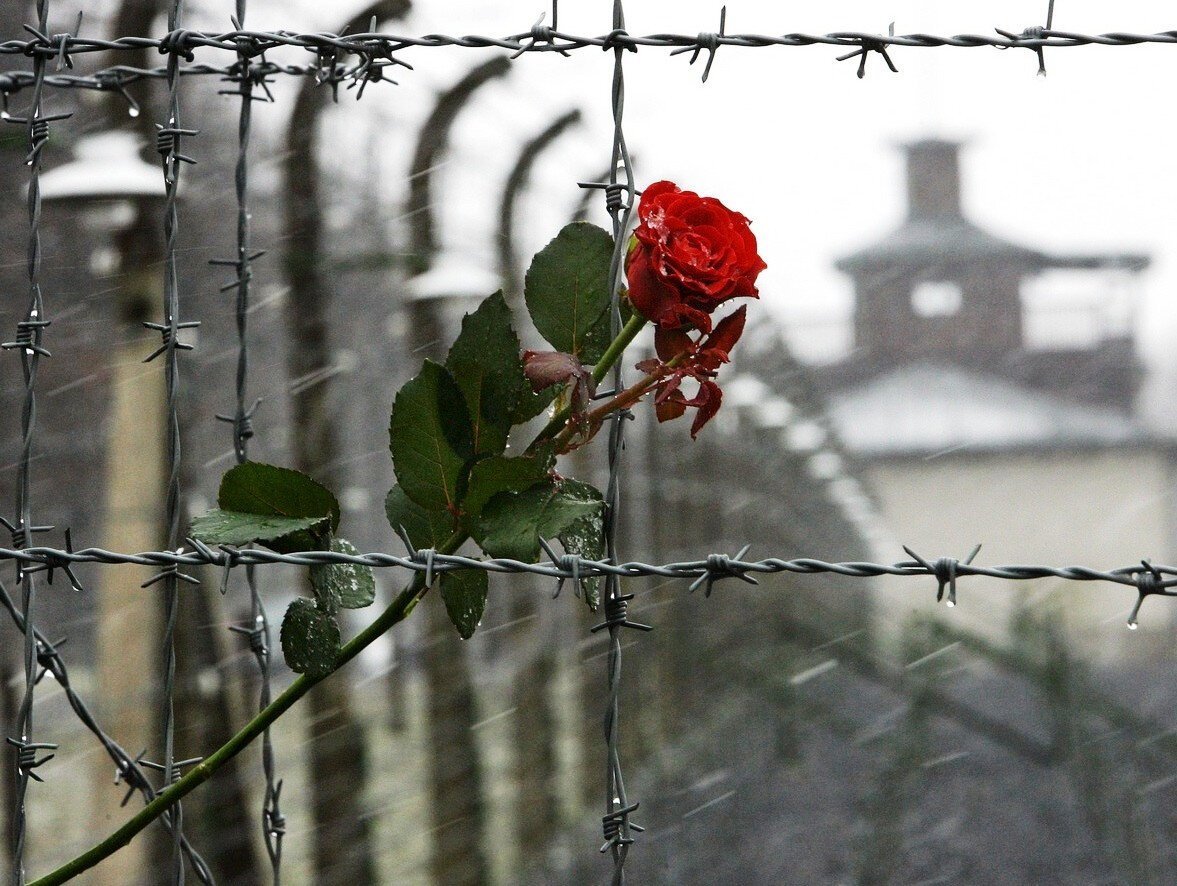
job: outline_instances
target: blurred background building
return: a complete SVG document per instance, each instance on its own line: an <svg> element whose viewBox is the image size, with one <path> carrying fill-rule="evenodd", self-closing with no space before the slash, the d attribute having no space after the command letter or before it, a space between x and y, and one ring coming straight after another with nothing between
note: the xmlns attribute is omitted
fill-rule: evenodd
<svg viewBox="0 0 1177 886"><path fill-rule="evenodd" d="M962 209L960 143L925 139L905 145L907 214L900 226L836 263L854 281L853 347L846 358L811 370L828 401L831 423L877 500L880 515L893 535L918 552L939 550L962 558L979 542L1000 553L1003 563L1128 563L1143 555L1164 563L1172 559L1177 535L1173 436L1150 427L1137 410L1143 371L1135 338L1137 276L1149 266L1148 256L1128 253L1056 255L1008 241L973 224ZM1127 614L1126 601L1100 591L1054 583L1040 585L1065 597L1065 620L1088 654L1107 659L1124 651L1125 643L1108 640L1107 624ZM961 614L991 633L1003 633L1016 598L1004 583L970 582ZM882 610L890 618L911 610L911 596L901 582L886 581ZM1136 506L1109 516L1108 503L1136 488L1150 490ZM1157 639L1169 634L1170 612L1149 621Z"/></svg>

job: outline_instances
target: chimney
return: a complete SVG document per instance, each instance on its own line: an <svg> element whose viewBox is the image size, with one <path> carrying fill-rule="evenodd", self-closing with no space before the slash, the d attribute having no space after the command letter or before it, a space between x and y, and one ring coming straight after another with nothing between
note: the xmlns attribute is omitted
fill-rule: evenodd
<svg viewBox="0 0 1177 886"><path fill-rule="evenodd" d="M923 219L961 216L959 158L960 143L930 139L906 144L909 219Z"/></svg>

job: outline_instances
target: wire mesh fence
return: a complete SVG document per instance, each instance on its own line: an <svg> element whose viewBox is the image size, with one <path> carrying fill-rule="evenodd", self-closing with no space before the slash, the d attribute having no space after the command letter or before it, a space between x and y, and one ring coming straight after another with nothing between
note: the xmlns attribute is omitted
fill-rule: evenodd
<svg viewBox="0 0 1177 886"><path fill-rule="evenodd" d="M1122 586L1137 596L1128 625L1135 628L1141 605L1149 596L1177 596L1177 567L1143 561L1110 570L1044 565L985 566L968 557L929 557L909 550L910 559L892 564L800 558L748 559L749 551L701 554L692 560L659 564L626 559L616 519L621 512L625 415L610 419L606 497L606 559L597 560L547 549L547 563L477 558L411 547L404 554L313 551L284 554L253 548L213 547L183 536L181 497L182 446L178 392L183 382L184 331L200 324L185 317L183 283L177 272L181 172L199 132L180 107L186 79L218 77L240 101L234 181L237 235L234 256L213 262L234 274L223 290L232 293L237 343L233 411L216 416L228 425L236 462L247 462L258 401L250 399L250 313L255 261L264 254L253 247L250 195L252 109L256 101L270 99L269 83L280 75L308 78L338 98L341 87L362 98L366 89L388 83L399 70L411 75L410 59L432 49L504 50L514 60L533 53L567 54L594 49L614 56L608 98L613 124L607 180L581 186L601 191L613 225L612 291L617 294L623 272L624 250L639 188L626 140L625 69L627 59L651 49L705 61L701 76L706 80L720 50L828 46L857 61L860 78L872 53L896 72L892 50L945 47L1030 50L1045 71L1045 52L1077 47L1177 43L1177 32L1082 34L1053 29L1053 0L1044 26L987 35L876 34L861 32L767 35L727 33L726 9L715 32L638 36L627 33L623 0L613 0L610 30L594 37L560 31L557 4L531 28L503 37L361 33L344 35L246 30L246 0L237 0L231 30L215 33L185 30L182 0L172 2L164 36L103 39L86 36L82 17L71 33L49 33L50 1L37 0L37 21L23 38L0 42L0 54L27 57L31 70L0 74L5 119L25 127L28 174L27 304L13 339L2 345L20 360L24 385L20 454L12 519L4 520L12 545L0 548L0 559L14 563L19 599L0 584L0 600L23 635L24 679L17 734L9 737L19 775L13 844L15 882L25 883L26 798L55 745L39 740L33 717L33 696L46 673L64 688L72 710L114 763L119 780L148 803L169 795L199 759L176 760L173 711L178 593L194 567L216 567L225 593L236 570L244 570L252 621L232 629L245 636L259 674L259 711L271 706L271 629L257 584L257 570L269 566L344 563L422 573L428 586L439 574L460 569L538 576L553 581L555 593L593 578L604 578L603 619L592 629L607 631L606 774L601 853L611 853L614 883L623 883L626 858L643 830L633 819L640 805L627 791L621 756L622 635L651 629L631 620L623 581L646 576L680 581L710 596L718 583L732 578L755 585L757 575L826 573L850 578L901 577L935 587L936 598L955 605L959 581L978 576L1017 582L1048 578ZM30 491L38 439L38 368L52 356L53 299L42 292L41 171L53 124L62 125L68 116L52 111L55 89L93 90L121 95L139 112L127 88L144 80L163 80L168 94L166 116L156 125L165 196L160 226L164 236L164 284L157 321L144 323L161 338L145 362L160 361L165 382L167 476L163 505L167 541L162 551L133 552L73 547L69 529L39 525ZM107 734L74 688L58 645L37 627L38 592L59 577L82 591L74 566L80 564L153 566L165 601L161 717L162 755L158 762L130 754ZM285 820L280 804L282 786L268 726L261 734L265 786L261 822L274 883L280 880ZM159 817L172 839L171 881L182 884L188 870L201 882L212 883L211 871L186 837L178 800ZM164 56L165 65L149 68L117 65L90 73L72 73L76 61L89 54L147 50ZM300 50L311 56L302 63L278 63L265 57ZM37 544L38 539L60 530L64 546ZM625 387L621 366L612 370L615 390ZM621 312L614 300L613 333L621 329ZM233 57L229 64L209 63L204 57ZM27 107L15 113L17 99L27 99Z"/></svg>

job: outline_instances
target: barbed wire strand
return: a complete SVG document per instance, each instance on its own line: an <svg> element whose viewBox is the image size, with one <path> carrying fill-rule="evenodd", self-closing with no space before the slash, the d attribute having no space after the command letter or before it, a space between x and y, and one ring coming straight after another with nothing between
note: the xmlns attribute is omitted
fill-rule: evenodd
<svg viewBox="0 0 1177 886"><path fill-rule="evenodd" d="M1089 34L1032 26L1017 32L996 28L996 35L967 34L948 36L847 31L822 34L792 33L779 35L726 33L722 24L719 32L701 32L695 35L676 34L630 35L621 28L600 36L575 35L537 24L526 32L503 37L477 35L455 36L437 34L417 36L377 33L350 35L236 30L223 32L181 31L161 38L125 37L107 40L63 34L64 44L47 45L37 40L11 40L0 43L0 53L52 58L65 54L128 51L177 45L188 51L208 49L237 53L241 44L249 44L257 54L282 47L303 49L314 54L355 54L360 61L341 75L343 79L363 77L370 59L390 59L393 52L431 48L506 49L514 55L554 52L565 55L581 49L670 49L672 54L689 53L692 60L707 53L706 76L720 47L749 48L828 46L856 50L841 58L860 57L891 48L968 48L1027 49L1038 55L1041 72L1044 49L1094 46L1128 46L1177 43L1177 29L1152 33L1116 32ZM126 86L142 79L168 79L169 67L145 68L117 65L89 74L53 73L42 80L42 87L92 89L125 92ZM7 97L35 84L35 78L24 71L0 75L0 95ZM314 77L322 68L317 65L294 65L265 62L266 73ZM180 67L177 76L230 74L231 68L198 63Z"/></svg>
<svg viewBox="0 0 1177 886"><path fill-rule="evenodd" d="M884 576L931 577L937 581L937 597L955 603L957 579L976 576L1017 581L1050 578L1084 582L1098 581L1133 587L1138 595L1128 625L1134 628L1141 604L1151 595L1177 596L1177 568L1147 563L1110 570L1032 565L986 567L949 557L927 560L909 551L912 560L894 564L770 558L754 561L715 553L702 560L666 564L618 563L616 534L625 415L616 416L610 428L605 560L538 564L437 554L428 561L379 553L351 555L319 551L279 554L261 549L210 548L190 539L194 551L179 549L179 480L178 371L179 331L198 324L180 322L177 253L179 163L192 161L179 152L180 138L196 134L180 127L179 83L187 75L219 75L237 83L242 106L239 119L237 279L225 289L237 289L238 363L236 408L232 418L236 460L247 460L253 408L245 409L248 366L247 316L252 260L248 211L248 152L254 89L274 75L315 76L322 66L266 62L264 52L282 47L301 48L317 55L354 53L358 63L338 76L359 80L375 58L392 59L392 53L424 48L499 48L522 54L597 48L613 52L613 160L605 196L617 243L610 272L616 294L636 190L624 130L624 52L653 47L691 53L691 62L706 52L705 78L720 46L753 48L825 45L884 53L888 47L1021 48L1034 51L1041 62L1045 48L1177 43L1177 30L1146 34L1120 32L1092 35L1053 30L1051 8L1046 26L988 36L839 32L828 34L726 35L724 14L718 34L630 36L625 30L622 0L614 0L613 31L603 36L585 37L558 32L555 1L551 27L537 26L511 37L299 34L245 31L246 0L238 0L233 32L190 32L180 28L182 0L173 0L165 37L100 40L72 34L48 35L48 0L37 0L38 28L27 28L34 38L0 42L0 53L31 57L34 70L0 74L0 94L5 102L26 88L33 92L25 123L29 146L29 307L14 342L4 344L21 355L25 385L15 521L9 525L14 547L0 550L0 560L13 560L22 592L19 609L1 584L0 599L24 634L25 690L14 744L20 778L14 818L14 882L24 883L27 785L51 744L33 742L32 700L37 682L48 672L63 686L72 709L113 758L120 776L149 801L156 794L138 766L99 726L71 686L61 656L33 623L37 571L68 570L76 562L159 566L165 596L164 763L144 765L163 770L165 787L174 781L183 762L174 756L174 703L176 605L181 566L245 566L254 621L249 638L262 675L261 706L270 697L269 630L253 571L259 565L338 563L437 571L465 568L573 579L606 577L605 624L609 631L609 696L604 724L608 749L605 848L613 851L614 884L624 884L624 865L635 831L619 757L620 629L640 626L628 621L619 579L646 576L692 579L692 588L755 573L831 574L859 578ZM36 413L35 383L46 321L40 285L40 169L49 123L69 115L43 116L45 88L79 88L126 93L126 86L144 78L168 81L168 119L158 134L166 183L164 323L147 325L159 331L164 343L148 360L164 354L169 468L166 508L168 550L131 554L89 548L74 552L68 538L65 549L31 546L33 534L50 528L33 525L29 492ZM169 58L160 68L111 67L86 75L61 72L73 54L141 49L154 48ZM263 766L267 782L263 819L275 884L280 872L282 825L268 729L263 739ZM185 856L202 882L212 883L211 873L183 835L179 804L160 820L173 836L172 882L183 884ZM195 49L235 51L238 64L226 67L194 63ZM616 367L613 380L621 387L621 369ZM620 316L614 304L615 332Z"/></svg>
<svg viewBox="0 0 1177 886"><path fill-rule="evenodd" d="M193 347L179 342L179 331L199 324L179 321L180 299L177 260L178 227L178 195L181 163L194 161L180 152L181 137L196 135L196 131L182 128L179 95L179 65L181 58L190 55L180 30L184 0L173 0L168 13L169 40L160 45L159 50L167 54L168 105L165 124L158 126L158 149L162 159L165 188L163 227L165 242L163 302L163 318L160 324L144 324L161 332L163 343L147 360L162 355L164 359L167 462L167 484L165 498L166 546L176 548L180 536L180 481L181 447L178 408L179 370L178 353ZM164 748L162 767L164 787L171 785L180 775L175 755L175 710L174 699L176 664L175 637L178 608L178 584L180 579L196 582L175 568L165 569L149 583L161 578L164 596L165 628L163 643L162 729ZM172 884L184 886L185 868L181 845L183 830L182 806L177 802L170 811L172 822Z"/></svg>
<svg viewBox="0 0 1177 886"><path fill-rule="evenodd" d="M635 830L640 830L628 817L638 807L630 804L623 775L620 752L620 697L622 670L621 631L626 625L627 598L616 575L605 580L604 607L609 646L607 665L608 695L604 726L607 749L605 814L602 818L604 843L600 850L611 852L613 862L613 885L620 886L625 882L624 866ZM612 221L614 244L609 277L611 298L611 338L617 338L622 326L619 296L627 236L633 213L635 189L633 168L623 128L625 98L624 45L613 45L614 60L611 91L613 129L609 180L605 190L606 206ZM627 413L619 412L611 416L608 443L608 479L605 496L604 529L606 557L614 561L619 560L617 537L620 503L621 462ZM613 0L613 33L623 32L625 27L623 0ZM613 390L619 391L624 389L623 364L619 359L612 371ZM553 0L553 28L556 22L557 0ZM537 38L531 45L542 44Z"/></svg>
<svg viewBox="0 0 1177 886"><path fill-rule="evenodd" d="M327 564L349 564L424 572L427 568L422 559L429 550L417 550L416 557L379 552L352 554L321 550L281 553L262 548L237 548L226 545L214 549L190 537L191 551L164 550L135 553L115 552L95 547L73 550L40 546L17 549L0 547L0 559L60 569L76 563L96 563L106 565L144 565L164 568L212 565L223 569L246 565L280 565L309 566ZM939 563L953 558L931 558L887 564L864 561L828 561L807 557L786 559L775 556L752 561L717 553L702 559L656 564L637 561L621 562L577 558L580 579L613 575L619 578L658 577L694 580L706 576L732 577L732 573L767 574L783 573L810 574L828 573L857 578L938 576ZM1162 591L1177 587L1177 566L1142 563L1106 570L1076 565L1062 567L1039 564L985 566L957 561L956 577L984 577L1015 581L1056 578L1074 582L1106 582L1134 588L1138 574L1151 573L1162 575ZM432 552L434 573L474 568L500 574L532 574L554 578L575 579L573 571L549 562L528 563L508 558L480 558Z"/></svg>
<svg viewBox="0 0 1177 886"><path fill-rule="evenodd" d="M38 681L48 675L61 687L71 708L82 725L95 736L115 765L115 784L125 783L130 791L140 793L145 804L154 799L157 793L140 768L141 760L134 758L103 729L81 696L73 687L67 666L58 649L66 640L50 641L40 629L33 628L39 666ZM208 865L184 837L183 849L199 879L206 886L210 886L215 882ZM0 604L9 614L18 630L25 634L28 628L20 609L4 584L0 581ZM159 822L170 833L171 819L167 816L159 816ZM123 803L129 802L131 794L127 794Z"/></svg>
<svg viewBox="0 0 1177 886"><path fill-rule="evenodd" d="M18 327L17 340L4 346L15 348L20 356L25 387L22 414L22 441L12 533L14 540L26 543L39 528L33 523L31 505L31 464L36 425L36 382L40 358L50 353L42 346L43 333L49 322L46 318L40 278L41 264L41 189L42 149L48 137L48 123L43 114L44 79L49 58L39 52L33 59L34 87L30 106L24 119L29 152L26 161L30 168L27 202L29 225L27 268L29 287L25 320ZM18 886L25 882L25 855L27 832L27 798L30 780L41 780L34 770L49 758L36 759L38 752L52 749L52 744L34 741L33 703L38 669L33 623L37 584L34 572L18 564L16 573L21 589L21 613L23 621L31 628L24 633L23 656L25 685L17 720L18 739L7 738L15 752L18 777L14 813L12 876ZM48 34L49 1L38 0L36 7L38 27L32 30L42 38Z"/></svg>
<svg viewBox="0 0 1177 886"><path fill-rule="evenodd" d="M818 46L855 49L865 47L873 51L875 43L888 47L931 49L938 48L1054 49L1093 46L1123 47L1147 44L1177 44L1177 29L1146 33L1121 31L1092 34L1032 26L1017 33L995 28L995 35L981 34L937 35L923 33L893 34L854 30L825 33L743 34L704 32L693 34L662 33L636 36L618 28L602 35L579 35L541 26L544 37L535 41L536 26L509 36L428 34L419 36L378 32L342 36L326 32L254 31L240 29L225 31L183 31L181 43L186 50L212 49L236 54L240 40L247 40L265 51L284 47L366 57L413 49L449 48L500 49L516 53L563 53L591 49L611 50L618 46L629 51L647 48L708 52L712 46L758 49L774 47L791 48ZM109 39L69 36L65 46L70 55L154 49L177 44L177 34L171 33L162 37L124 37ZM0 41L0 55L22 55L55 59L60 48L31 39Z"/></svg>
<svg viewBox="0 0 1177 886"><path fill-rule="evenodd" d="M605 711L606 774L605 781L605 813L602 819L605 842L600 851L610 851L613 859L613 886L625 883L625 861L633 841L630 813L638 807L630 805L621 768L620 736L621 688L621 630L625 625L626 596L615 574L605 581L605 624L609 629L609 659L606 664L609 677L609 697ZM613 249L609 277L609 290L612 296L611 315L612 339L621 332L620 281L627 233L633 211L633 167L625 137L625 46L614 45L611 100L613 125L613 141L608 185L605 189L605 204L613 225ZM617 528L620 511L621 452L625 444L625 412L612 414L609 431L609 480L605 488L605 555L611 560L618 560ZM613 0L613 33L625 31L625 14L623 0ZM619 359L613 366L613 390L624 389L624 370ZM556 0L552 0L552 21L556 24ZM619 172L625 176L624 197L618 177Z"/></svg>
<svg viewBox="0 0 1177 886"><path fill-rule="evenodd" d="M0 583L0 602L9 612L24 639L25 691L19 714L20 737L7 739L16 750L19 779L14 805L13 882L25 882L24 855L27 836L26 800L29 780L41 780L32 771L50 758L37 759L37 751L53 750L54 744L33 741L32 711L34 687L48 674L61 686L73 711L86 729L96 736L116 765L116 782L125 781L133 792L139 792L146 803L154 799L156 793L140 769L140 760L132 757L101 728L70 682L68 671L55 645L34 626L35 572L46 571L51 584L55 567L66 572L74 589L81 589L68 564L45 563L29 567L17 562L17 579L23 590L19 609L6 588ZM43 88L52 76L46 72L50 54L33 54L33 72L20 72L35 89L26 118L4 117L8 121L26 124L28 134L30 177L28 196L30 226L29 255L30 304L25 320L18 324L17 340L3 346L20 352L26 385L22 424L22 453L18 475L18 501L16 522L3 521L17 543L27 543L33 534L53 528L34 525L31 515L30 472L36 413L35 383L39 358L51 356L43 344L43 331L49 326L40 285L41 154L49 136L49 123L67 118L68 114L44 115ZM30 28L40 46L54 46L58 69L69 64L68 44L75 35L47 35L48 2L38 3L38 28ZM185 838L180 838L181 849L203 884L213 883L211 871ZM69 528L65 529L67 551L71 550ZM164 828L171 829L171 818L161 818Z"/></svg>
<svg viewBox="0 0 1177 886"><path fill-rule="evenodd" d="M239 96L238 153L235 171L235 184L237 203L237 230L236 257L231 260L214 260L213 264L233 267L237 278L221 288L223 292L236 291L235 317L238 340L238 356L235 380L235 413L216 417L230 423L236 460L239 465L248 460L249 441L254 435L253 417L261 401L246 407L249 360L248 322L253 262L265 254L253 251L249 202L249 150L251 139L253 103L258 100L268 100L268 66L254 62L259 50L252 41L240 40L238 47L238 62L225 74L225 80L237 83L237 90L224 90L222 94ZM273 886L279 886L285 822L280 806L282 781L277 778L271 730L268 726L261 736L261 759L265 783L261 814L262 835L270 865ZM255 660L260 684L258 710L263 710L272 702L271 653L271 633L267 614L258 586L255 565L246 565L245 577L250 599L251 618L248 626L231 626L232 630L245 636ZM247 0L237 0L233 24L240 31L247 13Z"/></svg>

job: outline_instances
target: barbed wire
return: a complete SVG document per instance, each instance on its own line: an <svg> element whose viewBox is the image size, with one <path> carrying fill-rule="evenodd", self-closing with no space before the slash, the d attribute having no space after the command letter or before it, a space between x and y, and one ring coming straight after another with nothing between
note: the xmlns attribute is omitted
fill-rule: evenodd
<svg viewBox="0 0 1177 886"><path fill-rule="evenodd" d="M1141 563L1110 570L1039 565L981 566L968 557L926 559L909 550L910 559L892 564L800 558L745 559L749 550L672 563L619 562L617 528L625 415L615 416L609 433L604 560L549 552L549 562L533 563L410 550L407 555L310 551L282 554L259 548L212 547L188 538L189 551L179 546L180 440L177 399L179 331L195 323L181 322L176 259L177 205L181 139L196 134L180 125L179 82L190 76L218 76L236 87L223 92L240 98L236 184L238 218L236 257L221 261L237 275L223 290L236 292L238 355L234 412L219 417L230 424L236 461L247 461L255 404L246 408L249 355L247 324L252 266L248 195L248 155L253 101L268 98L267 83L276 76L313 77L337 96L341 84L361 87L384 79L389 67L413 68L403 57L423 48L506 49L512 56L597 49L613 53L611 167L602 188L617 244L611 267L612 291L618 293L622 251L634 206L635 176L623 131L626 54L653 49L689 55L689 65L706 56L701 79L707 81L720 48L829 47L848 51L837 60L858 59L857 76L863 77L872 52L894 70L891 48L969 48L1024 49L1035 53L1042 74L1046 49L1177 44L1177 32L1086 34L1053 29L1053 1L1044 27L951 36L848 31L823 34L728 34L725 8L716 33L635 35L627 33L622 0L613 0L612 31L592 37L559 31L555 1L550 26L541 19L525 31L503 37L479 36L305 33L245 30L246 0L237 0L232 31L188 31L180 25L181 0L172 0L165 36L100 39L80 36L81 17L72 33L48 33L48 0L37 0L38 27L28 27L31 38L0 41L0 54L29 57L33 70L0 73L2 118L26 125L29 151L29 306L15 341L3 345L21 356L25 384L16 514L9 524L13 547L0 549L0 562L13 561L22 590L19 608L0 584L0 601L24 635L25 692L14 739L19 784L15 799L14 880L24 882L25 796L50 744L34 740L32 716L34 686L48 673L63 686L72 709L114 760L120 777L149 802L156 794L140 767L160 770L166 787L189 761L175 760L173 704L178 581L191 579L182 567L219 567L224 591L235 568L244 567L252 614L250 625L232 627L247 637L260 673L260 709L271 703L270 633L254 570L263 566L338 563L424 572L428 580L445 571L474 568L496 573L542 575L559 583L605 577L604 621L593 630L608 629L608 696L603 727L608 751L603 851L612 852L614 884L623 884L625 860L638 828L629 817L639 806L627 797L619 751L622 628L649 629L629 621L621 580L648 577L682 579L709 596L717 583L731 578L755 584L757 574L829 574L852 578L900 577L935 580L936 599L955 606L958 579L978 577L1016 581L1048 579L1107 583L1132 588L1137 596L1127 624L1135 628L1142 603L1150 596L1177 596L1177 567ZM164 356L167 422L166 550L127 554L93 547L74 551L67 529L65 549L32 545L33 533L47 529L33 524L29 494L36 411L36 370L48 321L40 291L40 167L49 124L68 115L43 115L45 89L84 89L120 93L139 112L128 86L146 80L166 80L168 91L167 121L157 128L166 184L163 322L147 325L161 334L162 344L149 359ZM155 566L165 595L162 764L131 757L104 732L74 690L57 649L34 624L35 573L65 573L75 589L82 590L71 568L76 563ZM279 882L284 827L269 729L261 740L265 786L261 821L275 885ZM173 840L171 882L183 883L185 857L202 882L211 882L211 873L184 836L179 804L160 818ZM167 57L161 67L110 66L91 73L74 73L74 57L97 53L140 52L146 48ZM33 90L30 110L19 120L8 114L9 99L27 89ZM290 49L312 53L311 64L282 64L264 56ZM229 66L196 62L197 51L230 52L237 58ZM622 388L621 367L613 381ZM620 320L614 303L614 332Z"/></svg>
<svg viewBox="0 0 1177 886"><path fill-rule="evenodd" d="M237 205L236 255L231 259L215 259L210 264L234 269L236 278L221 288L222 293L235 292L235 322L238 340L234 411L230 414L217 414L216 419L229 423L236 463L248 461L249 442L255 434L253 419L261 399L247 406L249 351L248 324L253 263L264 256L264 251L254 251L251 238L252 228L249 201L249 151L252 129L252 111L255 100L271 100L268 87L272 73L271 66L254 62L258 55L253 44L239 40L237 61L222 77L238 88L222 90L221 94L239 97L238 136L238 154L234 176ZM262 836L271 868L271 882L276 886L280 884L285 821L280 805L283 782L278 778L270 726L261 735L261 761L265 784L261 813ZM255 567L245 566L245 576L250 602L250 622L244 626L234 625L231 630L245 637L255 662L259 677L258 710L263 710L272 702L271 634L268 616L258 585ZM233 24L240 29L247 13L247 0L237 0Z"/></svg>
<svg viewBox="0 0 1177 886"><path fill-rule="evenodd" d="M624 868L634 833L644 830L629 818L640 806L630 802L623 774L620 749L620 698L622 671L621 632L625 628L648 632L651 628L628 621L628 602L633 596L625 593L616 574L605 579L603 599L604 619L592 632L607 629L609 646L607 661L608 698L603 726L606 745L606 796L602 826L604 841L599 852L611 852L614 867L613 885L623 886ZM603 186L606 208L611 219L614 245L609 274L611 338L617 338L622 328L620 296L624 256L635 205L636 190L634 170L624 131L625 81L624 71L625 47L615 43L610 102L613 125L608 183ZM608 478L604 498L605 503L603 529L606 556L613 561L619 557L617 532L620 513L621 461L628 413L618 411L610 419L608 442ZM543 29L543 18L534 26L530 47L551 45L555 39ZM624 0L613 0L613 32L622 32L625 26ZM615 363L611 374L614 391L624 390L624 368L621 360ZM552 0L552 28L556 26L558 3ZM577 573L575 559L567 564Z"/></svg>
<svg viewBox="0 0 1177 886"><path fill-rule="evenodd" d="M209 49L237 52L242 41L254 45L259 53L283 47L361 55L384 56L409 49L447 48L502 49L517 53L562 53L594 48L603 50L653 48L705 52L718 47L754 48L826 46L875 50L877 46L915 48L1021 48L1030 50L1090 46L1127 46L1177 43L1177 29L1150 33L1114 32L1091 34L1038 27L1026 28L1020 34L995 28L996 35L885 34L863 31L841 31L819 34L796 32L777 35L712 33L633 35L620 27L602 35L576 35L539 24L526 31L507 36L430 34L417 36L379 32L343 36L325 32L257 31L234 29L222 32L179 30L162 37L89 38L65 34L0 42L0 55L16 55L53 60L80 54L154 49L163 53Z"/></svg>
<svg viewBox="0 0 1177 886"><path fill-rule="evenodd" d="M376 32L344 36L327 33L303 33L236 29L220 32L177 30L160 37L89 38L66 34L0 42L0 55L19 55L58 63L59 71L44 77L43 86L123 92L128 85L146 79L167 79L169 67L144 68L116 65L88 74L63 73L60 69L76 55L101 52L154 50L192 60L196 50L205 49L261 56L268 51L282 48L303 49L320 57L316 65L280 64L261 59L253 68L268 75L322 76L325 69L332 69L328 79L336 83L369 77L374 59L409 68L413 66L393 55L414 49L445 48L504 49L515 58L532 53L567 53L588 49L615 50L668 49L671 55L691 53L691 64L706 52L705 80L721 47L752 49L825 46L855 50L837 59L860 58L859 76L864 76L866 58L874 51L889 60L888 49L976 48L1027 49L1039 57L1039 73L1045 73L1044 50L1094 46L1177 45L1177 29L1150 33L1118 32L1090 34L1039 27L1025 28L1019 33L995 28L995 35L971 34L944 36L920 33L905 34L847 31L818 34L727 34L724 30L687 35L666 33L640 36L618 29L596 36L576 35L538 24L528 31L504 37L435 34L416 36ZM0 75L0 94L8 96L34 85L34 78L25 71ZM232 67L199 63L178 66L177 76L232 74ZM344 54L356 56L365 61L336 70L335 59Z"/></svg>
<svg viewBox="0 0 1177 886"><path fill-rule="evenodd" d="M479 569L498 574L530 574L574 582L595 577L637 578L655 577L716 583L724 579L783 573L804 574L832 574L850 578L902 577L936 579L940 596L949 604L956 602L950 593L953 580L975 577L1014 581L1053 579L1082 583L1103 582L1143 590L1145 595L1177 596L1177 566L1144 562L1106 570L1077 565L1016 564L987 566L951 557L927 558L908 550L911 559L890 564L862 561L829 561L811 557L746 559L746 549L738 555L712 554L700 559L655 564L638 561L614 562L564 554L534 564L507 558L482 558L418 549L403 555L381 552L351 554L322 550L281 553L262 548L210 547L190 537L187 548L136 553L115 552L95 547L71 550L40 546L18 549L0 548L0 560L44 567L51 572L78 563L155 566L160 568L211 566L223 570L222 583L227 582L232 569L243 566L348 564L378 568L398 568L436 575L464 569Z"/></svg>
<svg viewBox="0 0 1177 886"><path fill-rule="evenodd" d="M31 465L36 437L37 393L36 384L40 361L51 354L43 345L44 332L51 322L47 316L41 285L41 245L40 225L42 205L40 181L44 147L49 139L49 123L69 115L44 113L43 100L47 60L37 56L33 61L33 93L30 107L24 118L12 121L25 126L28 152L25 162L29 168L27 269L28 297L24 319L18 322L16 339L0 346L19 354L24 385L21 419L21 445L13 520L4 522L15 544L25 544L35 533L47 531L51 527L37 526L32 519L31 488ZM16 787L13 803L13 839L12 862L14 880L24 882L27 832L27 800L30 781L42 781L34 770L50 759L42 754L55 748L55 744L35 741L33 710L38 671L33 625L37 586L36 570L17 565L16 582L21 588L20 618L27 627L23 639L24 688L16 719L17 737L5 736L15 751ZM36 0L37 21L41 31L47 30L48 0Z"/></svg>

